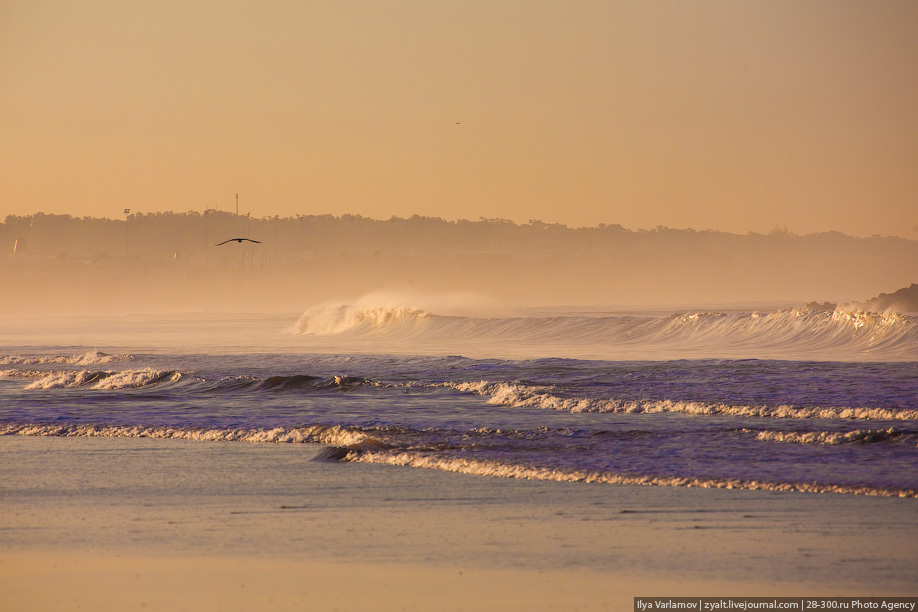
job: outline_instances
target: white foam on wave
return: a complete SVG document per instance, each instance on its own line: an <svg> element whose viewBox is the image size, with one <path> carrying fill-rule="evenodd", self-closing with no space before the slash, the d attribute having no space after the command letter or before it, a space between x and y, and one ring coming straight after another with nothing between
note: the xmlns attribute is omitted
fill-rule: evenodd
<svg viewBox="0 0 918 612"><path fill-rule="evenodd" d="M831 322L858 329L873 329L877 330L894 329L908 324L911 320L907 315L893 312L878 313L842 308L836 308L831 314ZM803 311L792 311L801 314L812 314L813 311L805 310Z"/></svg>
<svg viewBox="0 0 918 612"><path fill-rule="evenodd" d="M38 370L20 369L12 369L0 370L0 377L17 378L40 378L48 376L49 372L46 370Z"/></svg>
<svg viewBox="0 0 918 612"><path fill-rule="evenodd" d="M904 315L868 313L840 308L832 312L790 309L761 312L729 313L707 312L673 315L654 324L645 325L641 333L635 338L645 342L717 348L740 347L759 350L832 351L848 351L881 355L885 352L897 355L918 355L918 323L912 318Z"/></svg>
<svg viewBox="0 0 918 612"><path fill-rule="evenodd" d="M893 497L918 497L918 491L911 489L898 489L812 483L787 483L751 480L629 475L554 469L508 464L497 461L422 454L410 452L365 452L353 451L344 456L344 461L384 464L436 470L482 476L533 480L613 484L755 490L818 493L835 493Z"/></svg>
<svg viewBox="0 0 918 612"><path fill-rule="evenodd" d="M0 435L82 437L148 438L219 442L282 443L311 443L329 445L317 458L330 461L359 462L438 470L480 476L566 482L756 490L819 493L835 493L893 497L918 497L917 490L873 487L856 485L837 485L806 482L790 483L739 479L636 475L557 469L511 464L489 459L477 459L397 449L362 432L338 426L279 427L270 429L248 428L203 428L86 425L7 424L0 426Z"/></svg>
<svg viewBox="0 0 918 612"><path fill-rule="evenodd" d="M29 355L25 356L15 355L0 358L0 365L36 365L55 364L84 366L89 365L100 365L133 358L132 355L115 355L97 351L89 351L75 355Z"/></svg>
<svg viewBox="0 0 918 612"><path fill-rule="evenodd" d="M136 388L159 382L176 382L182 378L182 374L172 371L155 370L150 368L109 372L101 371L79 370L52 372L24 387L29 390L44 389L54 389L83 387L102 390L114 390Z"/></svg>
<svg viewBox="0 0 918 612"><path fill-rule="evenodd" d="M453 293L437 295L405 290L399 291L377 291L363 296L351 303L337 303L321 304L308 309L288 331L293 334L322 336L351 332L373 333L377 332L410 334L414 332L429 331L425 325L430 319L483 320L476 317L502 317L508 314L507 309L488 297L471 293Z"/></svg>
<svg viewBox="0 0 918 612"><path fill-rule="evenodd" d="M332 335L350 331L365 331L378 330L392 327L417 324L432 315L422 310L409 307L362 307L346 304L319 305L304 313L291 329L292 333L304 335Z"/></svg>
<svg viewBox="0 0 918 612"><path fill-rule="evenodd" d="M784 443L828 445L884 443L918 445L918 434L901 432L893 428L879 430L861 429L844 432L831 432L827 431L805 432L777 431L756 431L756 438L763 441Z"/></svg>
<svg viewBox="0 0 918 612"><path fill-rule="evenodd" d="M6 424L0 426L0 435L75 437L153 438L205 441L265 443L308 443L327 444L339 446L356 445L368 438L363 433L337 426L280 427L268 429L256 428L207 428L87 425Z"/></svg>
<svg viewBox="0 0 918 612"><path fill-rule="evenodd" d="M551 393L549 387L482 380L477 382L445 383L449 387L487 397L489 404L516 407L528 407L577 413L681 413L695 415L722 415L750 417L810 419L918 420L918 409L893 410L884 408L856 407L799 407L787 405L769 406L752 406L669 400L621 400L605 398L563 398Z"/></svg>
<svg viewBox="0 0 918 612"><path fill-rule="evenodd" d="M918 358L918 320L907 315L870 313L841 309L832 312L788 309L762 312L702 312L649 316L604 314L596 315L518 317L480 315L421 307L410 302L400 304L366 300L357 303L316 306L305 312L289 331L293 334L323 336L342 334L351 339L417 342L459 350L460 346L526 347L543 353L549 347L574 354L581 349L613 355L621 351L722 356L727 355L788 357L796 359L803 355L840 359L869 356L880 361Z"/></svg>

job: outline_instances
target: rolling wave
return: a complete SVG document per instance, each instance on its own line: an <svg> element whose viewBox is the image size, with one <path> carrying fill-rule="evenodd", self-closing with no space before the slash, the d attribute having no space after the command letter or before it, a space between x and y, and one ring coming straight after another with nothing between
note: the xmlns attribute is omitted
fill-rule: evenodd
<svg viewBox="0 0 918 612"><path fill-rule="evenodd" d="M309 335L331 335L349 332L371 332L375 330L382 330L400 328L417 328L428 318L436 316L419 309L404 307L361 308L345 304L325 305L315 307L300 317L293 329L294 333Z"/></svg>
<svg viewBox="0 0 918 612"><path fill-rule="evenodd" d="M302 389L319 390L332 389L347 390L367 386L383 386L381 383L361 377L336 375L330 378L326 378L304 375L293 375L289 376L272 376L262 379L255 379L249 388L256 389L279 390L295 390Z"/></svg>
<svg viewBox="0 0 918 612"><path fill-rule="evenodd" d="M382 382L358 376L337 375L329 377L306 375L237 376L209 379L177 371L146 368L120 371L82 370L45 371L35 370L2 370L0 377L35 379L24 387L26 391L80 388L103 391L158 389L178 390L189 395L204 394L226 395L260 393L276 393L343 392L374 388L412 388L418 390L444 388L483 397L489 405L580 413L625 413L634 414L675 413L698 416L722 416L779 419L829 419L875 421L918 421L918 408L906 407L799 405L788 403L758 404L679 399L623 399L605 396L587 396L580 393L564 395L564 389L555 386L514 381L488 380L444 382Z"/></svg>
<svg viewBox="0 0 918 612"><path fill-rule="evenodd" d="M780 482L734 478L708 478L669 476L635 475L517 465L494 460L430 455L411 452L374 451L364 452L355 450L348 453L343 460L348 461L384 464L446 471L473 475L531 480L636 485L756 490L792 492L854 494L873 496L918 498L918 490L852 485L823 484L812 482Z"/></svg>
<svg viewBox="0 0 918 612"><path fill-rule="evenodd" d="M26 390L74 388L79 387L103 390L116 390L138 388L163 383L175 383L181 380L183 376L180 372L157 370L146 368L139 370L111 371L101 371L81 370L54 372L48 374L26 386Z"/></svg>
<svg viewBox="0 0 918 612"><path fill-rule="evenodd" d="M25 356L13 355L0 358L0 365L41 365L54 364L82 366L107 364L113 362L132 359L132 355L114 355L96 351L90 351L75 355L29 355Z"/></svg>
<svg viewBox="0 0 918 612"><path fill-rule="evenodd" d="M160 370L146 368L137 370L109 371L87 370L40 371L32 370L0 370L0 376L37 379L25 387L26 390L81 388L100 390L115 390L170 386L180 386L191 392L225 393L266 391L331 390L348 390L360 387L382 386L382 384L362 377L336 375L329 378L306 375L276 375L265 377L239 376L208 380L173 370Z"/></svg>
<svg viewBox="0 0 918 612"><path fill-rule="evenodd" d="M509 461L504 458L474 457L462 454L463 445L435 444L391 444L385 439L386 429L347 427L332 425L318 425L302 427L248 428L199 428L93 425L15 424L0 424L0 435L74 437L109 437L171 439L214 442L283 443L307 443L329 445L312 459L318 461L375 463L493 477L564 482L757 490L790 492L831 493L918 498L918 490L911 488L883 487L855 484L841 484L810 482L787 482L737 477L704 477L633 474L581 469L574 467L547 467ZM438 432L393 431L396 437L417 435L428 437ZM506 440L507 432L482 430L474 433ZM369 434L382 434L379 439Z"/></svg>
<svg viewBox="0 0 918 612"><path fill-rule="evenodd" d="M552 388L548 386L503 382L477 381L479 382L449 383L444 384L460 391L488 397L488 404L506 406L534 408L581 413L678 413L708 416L726 415L731 416L770 418L817 419L900 420L918 420L918 409L898 409L867 407L815 407L784 405L770 406L735 405L718 403L670 400L623 400L607 398L562 397L551 392Z"/></svg>
<svg viewBox="0 0 918 612"><path fill-rule="evenodd" d="M869 355L881 359L913 359L918 357L918 321L906 315L869 313L839 309L831 312L810 310L783 310L733 313L705 312L659 316L614 315L483 318L439 315L413 307L367 307L343 304L318 306L306 311L291 329L292 333L307 336L333 336L345 340L376 340L447 344L464 343L493 343L507 345L628 348L670 350L691 350L716 354L732 351L780 353L799 358L799 354L831 354L837 359L850 355Z"/></svg>
<svg viewBox="0 0 918 612"><path fill-rule="evenodd" d="M361 377L336 375L328 378L309 375L274 375L266 377L256 377L242 376L223 378L211 381L197 379L196 388L203 392L224 393L270 391L275 392L298 391L349 390L362 387L377 387L383 384Z"/></svg>
<svg viewBox="0 0 918 612"><path fill-rule="evenodd" d="M278 427L269 429L255 428L200 428L148 426L84 425L16 424L0 424L0 435L76 437L153 438L205 441L268 443L304 443L327 444L342 446L354 445L362 442L368 437L357 430L336 426L319 425L304 427Z"/></svg>
<svg viewBox="0 0 918 612"><path fill-rule="evenodd" d="M781 431L757 431L756 438L763 441L798 444L837 445L850 444L878 444L882 443L912 445L918 445L918 434L911 432L904 432L891 428L878 430L862 429L845 432L817 431L807 432Z"/></svg>

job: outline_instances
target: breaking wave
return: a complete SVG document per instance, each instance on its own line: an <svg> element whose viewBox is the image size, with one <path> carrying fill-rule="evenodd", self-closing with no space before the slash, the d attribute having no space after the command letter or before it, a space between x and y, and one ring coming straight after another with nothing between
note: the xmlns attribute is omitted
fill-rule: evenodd
<svg viewBox="0 0 918 612"><path fill-rule="evenodd" d="M473 475L531 480L657 486L759 490L791 492L856 494L860 495L894 497L918 497L918 490L874 487L857 485L840 485L800 482L792 483L720 478L704 478L633 475L548 468L509 464L500 461L429 455L407 452L370 452L350 451L343 460L348 461L385 464L439 470Z"/></svg>
<svg viewBox="0 0 918 612"><path fill-rule="evenodd" d="M15 378L35 378L36 380L26 386L26 390L81 388L100 390L112 390L133 389L167 385L174 386L181 385L190 392L228 393L265 391L332 390L348 390L360 387L375 387L383 384L361 377L335 375L329 378L306 375L278 375L261 378L244 376L230 377L213 380L207 380L172 370L158 370L146 368L138 370L110 371L78 370L53 371L21 370L1 370L0 376Z"/></svg>
<svg viewBox="0 0 918 612"><path fill-rule="evenodd" d="M370 332L390 329L409 332L420 328L425 320L434 316L429 313L419 309L404 307L361 308L345 304L325 305L314 307L302 315L293 328L293 333L308 335L332 335L347 332Z"/></svg>
<svg viewBox="0 0 918 612"><path fill-rule="evenodd" d="M52 372L26 386L27 390L44 389L55 389L80 387L103 390L113 390L138 388L160 383L173 383L181 381L183 374L173 371L163 371L146 368L139 370L111 371L98 371L84 370Z"/></svg>
<svg viewBox="0 0 918 612"><path fill-rule="evenodd" d="M870 356L880 359L913 359L918 357L918 321L906 315L890 313L880 314L838 309L833 312L795 309L736 313L702 312L654 316L617 315L474 318L463 316L444 316L414 307L369 307L346 304L316 306L304 313L289 331L304 336L336 336L349 339L379 339L450 344L469 342L532 346L603 347L611 351L618 349L710 352L717 355L732 352L784 354L796 359L802 354L831 354L833 359L841 359L848 355Z"/></svg>
<svg viewBox="0 0 918 612"><path fill-rule="evenodd" d="M380 383L361 377L337 375L327 378L308 375L275 375L266 377L248 377L244 376L225 378L214 381L199 381L198 387L203 391L218 393L248 392L257 391L300 391L349 390L361 387L373 387L384 386Z"/></svg>
<svg viewBox="0 0 918 612"><path fill-rule="evenodd" d="M254 428L206 428L93 425L9 424L0 425L0 435L75 437L152 438L203 441L267 443L310 443L343 446L359 444L368 437L359 431L338 426L279 427L270 429Z"/></svg>
<svg viewBox="0 0 918 612"><path fill-rule="evenodd" d="M487 397L489 404L517 407L526 407L580 413L681 413L695 415L720 415L767 418L889 420L918 420L918 409L898 409L862 407L813 407L784 405L772 406L756 406L670 400L622 400L603 398L565 398L551 393L551 387L516 383L480 381L461 383L445 383L457 390Z"/></svg>
<svg viewBox="0 0 918 612"><path fill-rule="evenodd" d="M65 356L57 355L29 355L25 356L13 355L5 357L0 357L0 365L37 365L56 364L82 366L107 364L113 362L132 359L133 355L114 355L96 351L89 351L81 354Z"/></svg>
<svg viewBox="0 0 918 612"><path fill-rule="evenodd" d="M327 444L312 460L332 462L359 462L438 470L480 476L563 482L778 491L787 492L831 493L894 497L918 497L918 490L907 488L874 487L866 485L847 485L812 482L781 482L736 478L709 478L612 473L571 468L542 467L486 458L470 458L453 452L461 447L426 445L418 447L395 446L369 434L386 433L382 430L340 427L336 425L320 425L301 427L251 428L198 428L96 425L0 424L0 435L75 437L153 438L216 442L281 443Z"/></svg>
<svg viewBox="0 0 918 612"><path fill-rule="evenodd" d="M811 432L773 431L759 431L755 433L758 440L783 443L829 445L889 443L907 445L918 445L918 433L900 431L893 428L879 430L861 429L845 432L815 431Z"/></svg>

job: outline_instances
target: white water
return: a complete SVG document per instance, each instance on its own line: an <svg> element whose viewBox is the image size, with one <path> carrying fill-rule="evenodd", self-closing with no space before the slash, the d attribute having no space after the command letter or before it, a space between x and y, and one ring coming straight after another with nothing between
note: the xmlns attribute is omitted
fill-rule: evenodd
<svg viewBox="0 0 918 612"><path fill-rule="evenodd" d="M547 357L614 360L727 359L773 359L837 361L913 361L918 359L918 321L907 315L866 313L841 309L832 312L785 309L622 313L604 311L513 310L465 299L450 307L447 300L403 300L388 296L372 296L349 303L315 305L302 313L241 315L186 313L108 317L23 318L0 320L0 346L10 347L10 355L0 358L0 365L47 365L50 358L63 365L111 364L129 359L137 348L175 353L202 351L213 353L290 352L425 355L460 355L477 358L539 359ZM73 353L42 357L12 352L20 347L75 347Z"/></svg>
<svg viewBox="0 0 918 612"><path fill-rule="evenodd" d="M113 355L97 351L89 351L74 355L11 355L0 358L0 365L35 365L62 364L80 366L108 364L114 362L130 359L131 355Z"/></svg>
<svg viewBox="0 0 918 612"><path fill-rule="evenodd" d="M666 400L626 400L607 398L591 398L587 397L563 398L548 392L549 387L500 382L479 381L470 383L460 383L452 385L458 390L474 393L488 398L488 404L521 407L527 407L576 413L680 413L694 415L721 415L745 417L806 419L863 419L886 420L918 420L918 409L891 409L871 407L802 407L787 405L763 406L736 405L701 402Z"/></svg>
<svg viewBox="0 0 918 612"><path fill-rule="evenodd" d="M414 453L366 452L352 451L346 459L353 461L415 467L482 476L563 482L573 482L654 486L670 486L727 489L735 489L814 493L832 493L914 498L918 496L918 490L889 489L865 486L830 485L804 482L786 483L758 480L645 476L564 470L511 465L495 461L423 456Z"/></svg>
<svg viewBox="0 0 918 612"><path fill-rule="evenodd" d="M333 338L349 346L387 346L401 351L410 345L429 352L431 345L477 355L499 350L534 357L548 355L599 358L722 357L808 358L895 360L918 358L918 323L908 315L868 313L839 309L832 312L787 309L762 312L695 312L671 314L582 314L563 316L489 317L445 316L410 306L371 307L364 305L342 304L316 306L303 314L289 332L304 336L304 345Z"/></svg>
<svg viewBox="0 0 918 612"><path fill-rule="evenodd" d="M841 432L837 431L820 431L806 432L784 431L759 431L756 435L757 439L765 441L784 443L828 445L857 444L870 444L885 443L918 446L918 433L907 433L891 428L878 430L862 429Z"/></svg>
<svg viewBox="0 0 918 612"><path fill-rule="evenodd" d="M198 428L142 426L64 425L8 425L0 425L0 435L75 437L101 437L173 439L218 442L283 443L309 443L339 446L350 446L359 444L367 439L364 434L336 426L317 426L293 428L289 427L278 427L269 429L249 428Z"/></svg>
<svg viewBox="0 0 918 612"><path fill-rule="evenodd" d="M918 327L909 316L789 310L672 313L518 312L513 317L493 310L487 316L366 302L315 307L301 316L166 315L27 322L0 328L0 339L19 338L0 354L0 435L146 437L228 442L310 443L328 445L325 460L383 463L491 476L570 481L914 496L918 410Z"/></svg>
<svg viewBox="0 0 918 612"><path fill-rule="evenodd" d="M113 390L143 387L160 381L175 382L181 379L182 375L176 372L154 370L149 368L138 370L129 370L110 372L101 372L85 370L55 372L44 376L28 385L25 389L50 389L80 387Z"/></svg>
<svg viewBox="0 0 918 612"><path fill-rule="evenodd" d="M103 437L177 439L207 442L238 442L280 444L291 443L308 443L330 445L314 460L372 463L452 472L480 476L563 482L756 490L813 493L828 493L917 498L918 490L857 485L822 484L814 482L781 482L735 478L710 478L618 474L566 468L550 468L529 466L488 459L476 459L411 450L391 450L388 444L359 432L335 426L317 426L298 428L248 429L190 429L169 427L32 425L0 425L0 435L75 437ZM760 432L757 437L761 440L809 443L817 440L775 432ZM823 435L816 443L839 444L864 434L840 434L829 440Z"/></svg>

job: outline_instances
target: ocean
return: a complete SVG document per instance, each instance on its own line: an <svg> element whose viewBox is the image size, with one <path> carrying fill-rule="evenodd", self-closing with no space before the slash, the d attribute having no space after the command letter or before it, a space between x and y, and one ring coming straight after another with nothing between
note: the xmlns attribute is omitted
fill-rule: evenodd
<svg viewBox="0 0 918 612"><path fill-rule="evenodd" d="M204 444L316 445L315 462L389 464L404 470L428 469L498 478L720 489L772 490L796 493L918 497L918 320L907 315L774 308L700 311L609 312L598 309L557 308L469 313L401 305L329 304L291 314L177 314L8 319L0 324L0 435L184 439Z"/></svg>

